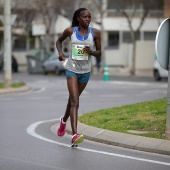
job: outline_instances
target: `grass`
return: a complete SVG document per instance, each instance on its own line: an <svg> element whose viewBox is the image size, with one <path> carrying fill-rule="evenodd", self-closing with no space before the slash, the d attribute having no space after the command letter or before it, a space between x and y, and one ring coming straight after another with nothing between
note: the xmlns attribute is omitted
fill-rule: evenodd
<svg viewBox="0 0 170 170"><path fill-rule="evenodd" d="M120 107L115 107L101 110L85 114L79 117L79 121L85 124L105 129L124 133L128 133L138 135L154 138L166 139L165 138L166 116L166 98L161 99L148 102L144 102L131 105L128 105ZM135 130L135 133L129 132L131 130ZM139 133L141 132L147 132L145 133Z"/></svg>
<svg viewBox="0 0 170 170"><path fill-rule="evenodd" d="M14 82L16 83L12 83L11 86L12 88L16 88L24 86L26 84L23 82ZM4 88L4 83L2 82L0 82L0 89Z"/></svg>

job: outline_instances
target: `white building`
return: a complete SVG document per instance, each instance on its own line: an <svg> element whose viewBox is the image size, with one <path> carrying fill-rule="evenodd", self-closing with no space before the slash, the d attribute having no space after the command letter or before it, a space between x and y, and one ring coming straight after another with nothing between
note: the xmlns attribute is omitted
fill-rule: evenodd
<svg viewBox="0 0 170 170"><path fill-rule="evenodd" d="M101 29L104 38L102 42L104 46L103 54L102 58L104 63L109 65L109 73L114 75L115 71L130 73L129 72L132 65L132 45L131 41L130 30L127 20L118 10L122 7L119 3L119 1L107 0L86 0L84 1L79 1L81 5L78 7L87 7L91 8L93 19L101 23L100 17L101 11L96 7L94 2L98 2L98 4L101 5L103 1L103 7L105 11L102 19L103 28L103 32ZM164 19L163 14L163 6L160 6L159 9L156 8L152 10L144 21L137 38L135 59L136 58L135 64L136 74L147 74L152 75L153 64L154 60L155 46L154 47L156 33L159 26L163 19ZM61 30L69 26L71 22L66 19L63 21L58 22L62 24L57 24L57 21L52 24L52 28L50 32L52 37L51 39L55 50L55 42L58 35L62 32ZM19 60L19 64L26 65L26 54L24 50L20 51L15 51L14 49L14 53ZM142 7L139 3L139 9L137 9L138 12L136 16L132 21L132 25L134 30L138 27L140 20L140 15L142 12ZM35 42L34 40L34 48L40 47L39 40L40 36L36 36L34 33ZM133 7L126 4L124 7L129 13L132 12ZM33 23L33 31L36 27L37 23ZM57 20L64 20L59 15ZM16 44L20 42L19 39L14 43ZM63 45L67 47L67 42ZM46 29L41 25L43 29ZM84 2L87 1L88 3Z"/></svg>
<svg viewBox="0 0 170 170"><path fill-rule="evenodd" d="M130 43L130 30L127 21L124 17L106 17L103 21L104 28L105 56L105 64L107 64L111 67L117 67L126 68L127 72L129 70L132 64L132 59L131 61L132 53L132 43ZM155 38L157 30L160 24L163 19L151 18L146 18L145 22L141 28L139 36L137 41L136 52L136 63L135 63L137 74L141 71L145 72L146 71L150 71L150 73L152 72L154 59L155 49ZM138 17L133 20L133 24L134 28L138 26L139 21Z"/></svg>
<svg viewBox="0 0 170 170"><path fill-rule="evenodd" d="M132 43L130 33L130 28L127 19L117 10L123 6L119 6L118 2L114 2L110 0L102 0L106 3L105 5L106 7L104 15L102 25L103 23L104 39L104 54L105 58L104 59L104 63L109 65L109 74L114 74L116 71L129 73L132 65ZM164 20L163 15L163 6L161 7L153 9L155 10L150 10L150 12L145 19L143 24L138 34L136 44L135 63L135 67L136 75L150 75L151 77L154 63L155 45L155 39L157 30L161 22ZM141 20L142 7L139 4L139 9L136 9L137 13L135 17L131 20L132 24L133 30L136 30ZM126 4L125 9L127 13L132 13L134 9Z"/></svg>

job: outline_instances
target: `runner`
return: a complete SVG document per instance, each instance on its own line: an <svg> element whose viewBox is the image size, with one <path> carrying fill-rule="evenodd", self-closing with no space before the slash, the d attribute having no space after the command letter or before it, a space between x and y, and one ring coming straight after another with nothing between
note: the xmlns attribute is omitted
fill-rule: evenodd
<svg viewBox="0 0 170 170"><path fill-rule="evenodd" d="M80 143L84 140L84 136L82 134L78 134L77 131L78 107L79 109L79 97L85 88L88 82L90 77L91 67L91 56L97 57L101 57L101 46L100 33L97 29L89 27L91 20L91 14L88 9L84 8L80 8L74 12L72 22L72 26L65 29L63 33L58 39L56 43L56 46L58 50L59 56L59 60L64 62L66 70L67 86L68 86L69 96L67 107L64 116L60 118L60 126L57 132L58 136L64 136L66 128L66 123L69 117L71 122L72 132L72 137L71 146L73 147ZM70 49L68 61L62 51L62 43L68 36L70 39Z"/></svg>

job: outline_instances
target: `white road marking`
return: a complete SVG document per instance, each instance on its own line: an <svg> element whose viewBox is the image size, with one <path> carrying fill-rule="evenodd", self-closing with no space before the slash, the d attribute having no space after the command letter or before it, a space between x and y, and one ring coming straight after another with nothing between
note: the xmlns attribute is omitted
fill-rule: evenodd
<svg viewBox="0 0 170 170"><path fill-rule="evenodd" d="M161 84L149 82L140 82L126 81L111 81L107 83L111 84L122 85L137 86L150 86L162 88L167 88L168 86L168 84L164 83Z"/></svg>
<svg viewBox="0 0 170 170"><path fill-rule="evenodd" d="M170 166L170 163L166 162L157 161L146 159L140 158L129 156L118 154L107 152L95 150L86 148L78 147L77 149L88 152L91 152L101 154L112 156L119 157L127 159L135 160L140 161L151 163L165 165ZM41 124L44 123L52 121L59 121L59 119L52 119L54 120L49 120L36 122L30 125L27 129L27 133L32 136L41 140L55 144L67 147L71 148L70 147L70 145L58 142L44 137L40 135L35 132L36 127Z"/></svg>
<svg viewBox="0 0 170 170"><path fill-rule="evenodd" d="M95 135L96 136L97 136L105 131L106 130L102 130Z"/></svg>
<svg viewBox="0 0 170 170"><path fill-rule="evenodd" d="M45 87L41 87L41 88L33 92L36 93L40 93L44 91L45 91L46 88Z"/></svg>

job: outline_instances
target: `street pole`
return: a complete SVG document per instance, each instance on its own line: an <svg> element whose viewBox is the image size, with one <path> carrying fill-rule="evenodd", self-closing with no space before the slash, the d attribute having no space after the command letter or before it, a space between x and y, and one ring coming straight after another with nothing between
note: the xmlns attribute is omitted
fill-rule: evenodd
<svg viewBox="0 0 170 170"><path fill-rule="evenodd" d="M170 45L169 47L170 41L170 18L168 18L164 20L160 25L157 32L155 42L155 46L156 54L158 61L162 68L168 71L168 86L167 95L167 99L166 104L167 102L166 113L166 126L165 133L166 139L170 139Z"/></svg>
<svg viewBox="0 0 170 170"><path fill-rule="evenodd" d="M12 78L11 73L11 0L5 0L4 3L4 84L5 88L9 88L11 84L11 76Z"/></svg>
<svg viewBox="0 0 170 170"><path fill-rule="evenodd" d="M107 0L102 0L101 11L101 43L102 59L103 75L103 79L106 83L109 79L109 68L107 64L106 63L106 57L105 48L106 44L105 40L104 25L104 19L106 11L107 5Z"/></svg>
<svg viewBox="0 0 170 170"><path fill-rule="evenodd" d="M169 61L169 66L168 81L168 85L167 100L167 104L166 119L166 129L165 133L166 139L170 139L170 59ZM169 56L170 58L170 55Z"/></svg>
<svg viewBox="0 0 170 170"><path fill-rule="evenodd" d="M102 0L101 9L101 44L102 52L103 62L103 66L106 62L105 56L106 58L105 53L105 46L106 46L105 42L104 27L104 18L106 11L107 5L107 1L106 0Z"/></svg>

